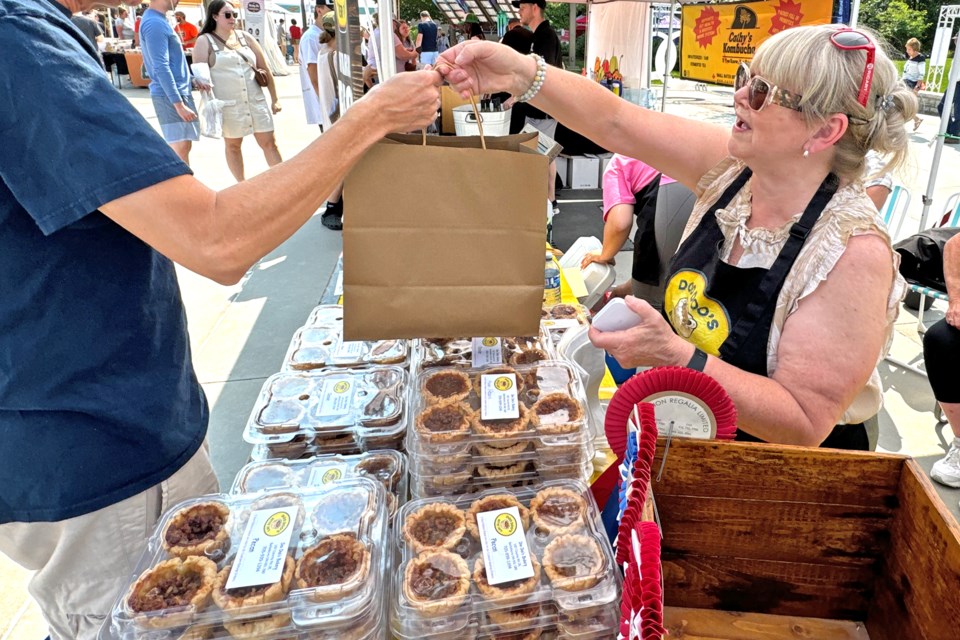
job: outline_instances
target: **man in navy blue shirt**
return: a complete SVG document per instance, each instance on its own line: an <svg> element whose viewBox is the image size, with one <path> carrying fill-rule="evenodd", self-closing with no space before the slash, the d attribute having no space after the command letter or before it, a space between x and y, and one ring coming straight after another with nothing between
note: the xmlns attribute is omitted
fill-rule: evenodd
<svg viewBox="0 0 960 640"><path fill-rule="evenodd" d="M189 155L193 141L199 141L199 122L191 91L192 84L201 90L210 89L210 85L192 78L185 57L181 40L174 32L165 15L177 6L179 0L153 0L141 19L139 34L144 63L152 81L149 88L163 137L182 160L189 165Z"/></svg>
<svg viewBox="0 0 960 640"><path fill-rule="evenodd" d="M433 121L439 104L440 74L430 71L401 74L353 105L337 124L297 156L263 174L218 193L204 186L110 82L98 63L95 49L70 20L70 13L91 8L95 0L0 0L0 56L6 67L0 78L0 127L4 148L0 156L0 457L0 551L35 573L29 585L55 639L92 639L128 579L159 516L175 502L217 488L204 447L208 416L207 403L193 370L184 311L172 261L222 283L236 283L251 265L294 233L315 212L364 151L390 131L415 131Z"/></svg>
<svg viewBox="0 0 960 640"><path fill-rule="evenodd" d="M432 21L431 17L428 11L422 11L420 14L420 21L418 25L418 32L416 42L416 48L420 55L420 61L422 65L435 65L438 54L437 38L438 32L438 28L436 23Z"/></svg>

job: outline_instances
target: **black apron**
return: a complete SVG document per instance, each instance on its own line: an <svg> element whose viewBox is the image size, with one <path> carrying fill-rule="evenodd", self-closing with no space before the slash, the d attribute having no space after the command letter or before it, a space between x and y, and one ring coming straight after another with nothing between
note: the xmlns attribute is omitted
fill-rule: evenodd
<svg viewBox="0 0 960 640"><path fill-rule="evenodd" d="M754 374L767 376L767 346L778 295L811 230L838 188L838 179L832 174L827 176L797 222L793 224L783 248L770 268L741 268L727 264L721 260L724 237L716 219L716 210L727 207L751 176L751 169L744 169L718 199L672 258L664 293L664 314L675 331L694 345L732 365ZM869 446L864 425L838 425L820 446L830 448L867 450ZM737 430L737 441L762 442L758 438Z"/></svg>

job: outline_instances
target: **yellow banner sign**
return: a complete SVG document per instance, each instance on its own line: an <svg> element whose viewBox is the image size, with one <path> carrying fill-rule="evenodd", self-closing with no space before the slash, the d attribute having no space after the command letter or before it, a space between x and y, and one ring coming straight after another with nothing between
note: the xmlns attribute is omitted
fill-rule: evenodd
<svg viewBox="0 0 960 640"><path fill-rule="evenodd" d="M718 4L682 5L682 31L681 74L683 78L721 84L732 85L739 62L750 62L758 46L768 37L791 27L802 25L829 24L832 16L833 0L762 0L753 2Z"/></svg>

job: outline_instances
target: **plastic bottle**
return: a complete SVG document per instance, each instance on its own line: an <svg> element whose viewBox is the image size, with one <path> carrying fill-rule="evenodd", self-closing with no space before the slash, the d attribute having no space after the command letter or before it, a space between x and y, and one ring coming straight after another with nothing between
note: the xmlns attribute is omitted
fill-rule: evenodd
<svg viewBox="0 0 960 640"><path fill-rule="evenodd" d="M558 266L554 261L551 253L546 253L544 276L544 305L549 307L561 303L560 272Z"/></svg>

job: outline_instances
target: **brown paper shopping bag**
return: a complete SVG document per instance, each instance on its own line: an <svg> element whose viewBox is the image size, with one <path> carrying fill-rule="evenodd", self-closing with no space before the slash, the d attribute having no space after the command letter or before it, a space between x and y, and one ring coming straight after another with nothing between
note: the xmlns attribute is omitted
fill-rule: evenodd
<svg viewBox="0 0 960 640"><path fill-rule="evenodd" d="M537 135L525 134L488 138L484 150L478 137L434 137L392 136L371 148L346 179L343 242L344 294L344 336L349 340L437 337L519 336L537 334L542 302L548 160L536 152Z"/></svg>

